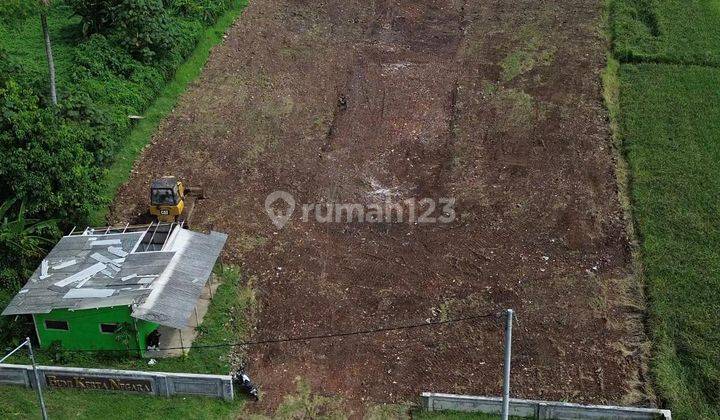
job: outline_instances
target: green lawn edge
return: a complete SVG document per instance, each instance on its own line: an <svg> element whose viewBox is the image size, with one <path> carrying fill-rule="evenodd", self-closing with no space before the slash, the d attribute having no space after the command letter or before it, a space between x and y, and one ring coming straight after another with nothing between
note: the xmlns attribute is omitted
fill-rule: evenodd
<svg viewBox="0 0 720 420"><path fill-rule="evenodd" d="M227 30L248 4L248 0L234 0L227 11L211 26L204 31L191 55L177 70L172 78L161 91L156 99L143 114L143 119L138 122L116 154L114 162L108 169L101 182L103 186L101 199L103 203L92 211L89 217L89 223L95 226L105 225L109 207L118 190L128 179L137 158L153 136L162 120L171 112L191 82L195 80L201 73L208 59L213 47L219 44Z"/></svg>

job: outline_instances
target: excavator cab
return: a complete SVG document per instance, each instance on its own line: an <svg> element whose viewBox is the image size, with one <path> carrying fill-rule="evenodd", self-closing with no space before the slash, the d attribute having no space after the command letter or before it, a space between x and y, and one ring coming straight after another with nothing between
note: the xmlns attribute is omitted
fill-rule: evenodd
<svg viewBox="0 0 720 420"><path fill-rule="evenodd" d="M169 223L179 221L185 208L185 189L182 183L172 176L167 176L152 181L150 191L150 202L151 200L150 211L151 215L155 216L159 222L165 222Z"/></svg>

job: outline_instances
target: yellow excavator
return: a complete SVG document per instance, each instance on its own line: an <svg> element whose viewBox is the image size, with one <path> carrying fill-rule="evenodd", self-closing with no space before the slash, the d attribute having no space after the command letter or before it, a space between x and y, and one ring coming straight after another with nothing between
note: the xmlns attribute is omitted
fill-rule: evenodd
<svg viewBox="0 0 720 420"><path fill-rule="evenodd" d="M174 176L166 176L152 181L150 189L150 214L156 217L158 222L169 223L179 223L188 226L196 200L205 198L204 191L202 188L191 188L186 186Z"/></svg>

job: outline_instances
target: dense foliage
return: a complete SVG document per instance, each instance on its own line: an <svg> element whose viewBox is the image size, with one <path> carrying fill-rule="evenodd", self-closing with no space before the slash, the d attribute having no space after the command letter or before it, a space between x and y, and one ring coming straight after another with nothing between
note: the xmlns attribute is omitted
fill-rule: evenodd
<svg viewBox="0 0 720 420"><path fill-rule="evenodd" d="M43 39L39 23L37 2L18 0L0 0L0 202L16 203L7 209L9 220L21 219L58 220L59 227L45 226L38 234L52 238L70 226L86 224L89 212L101 204L102 176L132 127L132 120L127 116L142 114L183 60L193 49L205 25L212 23L230 5L228 0L55 0L47 11L51 31L57 74L59 103L57 107L49 105L47 69ZM28 277L28 270L33 270L42 254L36 247L13 246L19 240L0 233L0 301L7 300ZM10 328L3 324L0 328L7 332Z"/></svg>
<svg viewBox="0 0 720 420"><path fill-rule="evenodd" d="M107 34L113 38L114 44L122 46L134 56L145 62L149 62L163 57L172 50L174 41L179 35L179 26L173 23L170 14L164 6L162 0L99 0L95 1L79 0L66 0L74 12L82 18L84 35L97 34Z"/></svg>

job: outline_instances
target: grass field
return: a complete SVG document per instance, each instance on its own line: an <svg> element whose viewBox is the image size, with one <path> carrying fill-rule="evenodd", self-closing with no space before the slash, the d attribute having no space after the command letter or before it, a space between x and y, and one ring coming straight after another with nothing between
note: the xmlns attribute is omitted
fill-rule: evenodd
<svg viewBox="0 0 720 420"><path fill-rule="evenodd" d="M640 258L645 278L650 313L649 324L653 342L652 367L653 382L660 397L679 419L720 418L720 330L717 326L717 316L720 311L720 215L720 35L720 0L616 0L611 3L610 24L613 43L613 55L610 59L605 84L610 113L619 124L618 133L629 167L630 192L636 232L640 241ZM619 99L611 93L619 89Z"/></svg>
<svg viewBox="0 0 720 420"><path fill-rule="evenodd" d="M720 65L720 0L616 0L612 6L614 47L617 57L626 62L657 62L685 64Z"/></svg>
<svg viewBox="0 0 720 420"><path fill-rule="evenodd" d="M655 346L653 365L657 384L662 396L668 399L678 418L690 418L694 415L710 418L719 417L720 384L720 330L717 326L717 316L720 311L720 91L720 70L699 67L642 64L621 66L620 75L621 132L632 173L634 212L642 241L641 250L651 306L651 322Z"/></svg>

